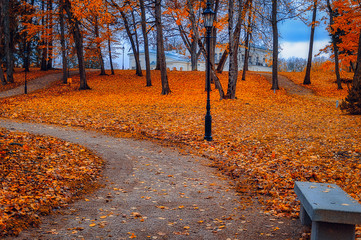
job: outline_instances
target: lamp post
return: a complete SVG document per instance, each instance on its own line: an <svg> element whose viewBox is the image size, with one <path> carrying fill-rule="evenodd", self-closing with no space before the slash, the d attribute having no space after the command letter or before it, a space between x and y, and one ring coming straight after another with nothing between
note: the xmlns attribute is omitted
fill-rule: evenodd
<svg viewBox="0 0 361 240"><path fill-rule="evenodd" d="M24 94L27 94L27 73L26 68L24 63L24 71L25 75L24 88ZM24 51L25 59L27 55L27 51Z"/></svg>
<svg viewBox="0 0 361 240"><path fill-rule="evenodd" d="M207 102L206 108L205 125L205 134L204 139L208 141L212 141L212 118L210 112L211 105L210 104L210 87L211 89L210 80L210 45L211 31L213 27L213 24L215 13L211 8L211 4L209 0L207 0L207 4L206 8L203 13L204 19L204 25L206 29L206 35L207 53L207 57L206 61L207 63L206 70Z"/></svg>

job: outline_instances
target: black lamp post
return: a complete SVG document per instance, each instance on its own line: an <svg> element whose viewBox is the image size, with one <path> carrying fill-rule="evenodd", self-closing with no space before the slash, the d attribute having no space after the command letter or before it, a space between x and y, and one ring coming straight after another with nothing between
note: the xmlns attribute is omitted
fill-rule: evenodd
<svg viewBox="0 0 361 240"><path fill-rule="evenodd" d="M211 4L209 0L207 0L207 6L203 13L204 19L204 25L206 29L206 33L207 55L207 60L206 58L207 64L206 69L207 101L206 110L207 110L205 118L205 134L204 139L208 141L212 141L212 118L210 112L210 91L211 87L210 82L210 45L211 31L213 27L213 24L215 13L211 8Z"/></svg>
<svg viewBox="0 0 361 240"><path fill-rule="evenodd" d="M25 75L24 88L24 94L27 94L27 73L26 68L24 63L24 71ZM24 51L25 59L27 56L27 51Z"/></svg>

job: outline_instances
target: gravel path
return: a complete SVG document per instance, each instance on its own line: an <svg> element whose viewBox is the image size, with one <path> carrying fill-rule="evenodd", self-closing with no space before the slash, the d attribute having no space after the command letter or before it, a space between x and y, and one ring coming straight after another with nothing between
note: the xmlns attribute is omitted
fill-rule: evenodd
<svg viewBox="0 0 361 240"><path fill-rule="evenodd" d="M28 82L27 85L27 92L29 93L42 89L49 87L52 83L61 79L62 77L62 73L53 73L55 74L51 74L43 76ZM12 97L13 96L20 95L24 94L24 84L20 86L15 88L7 91L1 92L0 93L0 98ZM69 74L71 76L78 74L78 71L70 71Z"/></svg>
<svg viewBox="0 0 361 240"><path fill-rule="evenodd" d="M246 200L232 189L226 179L219 176L216 170L207 166L209 160L186 154L182 154L175 149L160 146L151 142L115 138L97 133L84 130L41 124L18 122L12 120L0 119L0 126L13 130L53 136L71 142L80 144L92 150L106 161L106 165L103 173L105 186L94 193L58 211L58 214L42 217L43 223L39 229L30 229L22 232L20 236L12 239L125 239L136 237L140 239L280 239L299 239L301 229L299 221L278 218L264 214L260 207L256 202L252 205L246 204Z"/></svg>
<svg viewBox="0 0 361 240"><path fill-rule="evenodd" d="M56 212L52 215L43 217L40 228L34 228L23 231L18 237L9 239L127 239L131 238L144 239L233 239L251 240L262 239L299 239L302 229L299 221L275 217L264 214L262 208L257 202L257 198L250 199L235 192L230 186L228 180L221 176L215 169L208 167L209 160L191 155L181 153L176 149L160 146L151 142L115 138L94 132L71 128L42 124L29 123L5 119L0 119L0 126L15 131L21 131L36 134L52 136L87 147L105 160L106 164L103 173L103 181L104 187L99 189L92 194ZM30 82L28 88L29 92L44 88L61 78L61 73L46 76ZM0 98L23 94L24 86L0 94ZM281 76L280 85L288 90L283 84Z"/></svg>

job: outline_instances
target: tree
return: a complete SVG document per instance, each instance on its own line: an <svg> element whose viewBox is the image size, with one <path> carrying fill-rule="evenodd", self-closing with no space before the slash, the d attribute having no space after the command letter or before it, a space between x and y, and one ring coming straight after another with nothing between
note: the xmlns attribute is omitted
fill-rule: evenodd
<svg viewBox="0 0 361 240"><path fill-rule="evenodd" d="M3 3L2 7L3 25L3 29L5 41L5 46L6 66L7 82L12 83L14 82L13 74L14 68L14 61L13 50L11 46L11 42L10 23L10 1L8 0L4 0Z"/></svg>
<svg viewBox="0 0 361 240"><path fill-rule="evenodd" d="M166 95L170 93L171 91L169 86L167 73L166 62L165 54L164 49L163 30L162 19L162 15L161 4L162 0L155 0L155 23L157 30L157 39L158 43L157 44L157 48L159 51L159 59L158 59L160 66L161 78L162 86L162 90L161 95Z"/></svg>
<svg viewBox="0 0 361 240"><path fill-rule="evenodd" d="M141 13L141 20L142 30L144 41L145 62L146 64L146 86L152 86L151 77L150 65L149 50L148 35L147 30L146 19L146 15L144 3L144 0L139 0L140 7Z"/></svg>
<svg viewBox="0 0 361 240"><path fill-rule="evenodd" d="M346 111L351 114L357 115L361 115L361 31L359 37L358 50L356 68L353 79L352 86L349 90L348 95L345 100L341 103L340 107L341 109Z"/></svg>
<svg viewBox="0 0 361 240"><path fill-rule="evenodd" d="M97 13L95 13L93 17L94 19L94 28L95 38L97 53L100 64L101 70L100 75L106 75L104 64L104 62L101 50L101 46L102 38L100 37L99 28L99 23Z"/></svg>
<svg viewBox="0 0 361 240"><path fill-rule="evenodd" d="M140 62L139 53L139 46L137 28L134 21L133 22L129 21L128 17L129 15L133 17L135 13L131 13L133 12L135 7L133 3L132 3L128 0L124 2L124 6L121 6L118 4L113 0L109 0L111 5L112 6L118 10L123 21L125 30L129 40L130 41L132 50L134 55L136 67L136 75L139 76L143 76ZM133 5L132 9L130 6Z"/></svg>
<svg viewBox="0 0 361 240"><path fill-rule="evenodd" d="M311 29L311 33L309 47L308 58L305 76L303 84L311 84L310 74L311 74L312 59L313 49L314 37L316 21L317 10L318 4L318 0L314 0L313 12L312 16Z"/></svg>
<svg viewBox="0 0 361 240"><path fill-rule="evenodd" d="M59 14L60 32L61 51L62 55L62 61L63 77L62 75L63 83L66 84L67 84L67 77L68 79L67 70L67 64L65 38L65 31L64 12L64 0L60 0L59 7Z"/></svg>
<svg viewBox="0 0 361 240"><path fill-rule="evenodd" d="M64 0L64 6L68 16L68 20L71 27L75 43L79 68L80 80L80 86L79 90L86 90L91 88L88 85L86 80L85 67L83 48L83 38L81 32L80 26L81 24L79 20L75 17L71 9L72 7L70 0Z"/></svg>
<svg viewBox="0 0 361 240"><path fill-rule="evenodd" d="M111 70L111 75L115 75L113 64L112 56L111 45L111 33L109 23L107 26L107 33L108 49L109 58Z"/></svg>
<svg viewBox="0 0 361 240"><path fill-rule="evenodd" d="M250 42L252 30L252 13L253 9L252 6L251 6L248 13L248 21L246 31L245 47L245 51L243 69L242 76L242 80L245 80L246 76L246 73L248 70L249 55L250 49Z"/></svg>
<svg viewBox="0 0 361 240"><path fill-rule="evenodd" d="M244 19L246 11L249 9L252 4L252 0L246 0L245 3L241 0L238 0L238 13L237 22L234 28L233 22L234 12L234 8L233 1L231 0L229 2L228 18L229 16L229 27L228 25L229 31L229 75L227 92L225 98L228 99L236 99L236 88L238 76L238 52L240 40L240 36L242 23Z"/></svg>
<svg viewBox="0 0 361 240"><path fill-rule="evenodd" d="M339 51L337 43L339 38L337 33L336 35L335 29L333 29L334 19L338 14L338 13L337 9L333 9L330 0L326 0L327 2L327 8L329 15L329 26L331 31L331 35L332 45L334 55L335 67L335 72L337 80L338 89L342 89L340 73L339 60Z"/></svg>
<svg viewBox="0 0 361 240"><path fill-rule="evenodd" d="M277 0L272 0L272 16L271 20L273 36L273 53L272 72L272 85L271 89L273 90L277 90L279 89L278 82L278 40L279 36L278 29L278 22L277 17L278 5Z"/></svg>

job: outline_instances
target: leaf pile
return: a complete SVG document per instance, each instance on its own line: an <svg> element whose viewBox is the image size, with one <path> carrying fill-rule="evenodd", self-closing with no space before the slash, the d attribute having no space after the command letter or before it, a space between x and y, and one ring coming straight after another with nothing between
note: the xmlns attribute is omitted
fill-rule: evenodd
<svg viewBox="0 0 361 240"><path fill-rule="evenodd" d="M0 236L16 235L22 230L30 226L36 226L40 223L39 216L47 214L53 209L64 205L80 194L90 190L99 176L102 165L102 161L89 151L84 149L78 145L68 143L61 140L50 137L38 136L25 133L11 132L4 129L0 129L0 181L1 185L0 192Z"/></svg>
<svg viewBox="0 0 361 240"><path fill-rule="evenodd" d="M13 75L14 79L14 83L9 83L5 85L0 84L0 91L3 91L15 88L19 86L24 84L25 80L25 74L24 69L20 68L14 68L15 71ZM26 75L27 82L29 82L35 79L49 74L56 73L60 72L60 70L56 70L40 71L39 68L30 68L30 72L27 72Z"/></svg>
<svg viewBox="0 0 361 240"><path fill-rule="evenodd" d="M361 172L361 126L359 116L344 115L337 109L332 101L319 101L317 96L313 98L291 97L283 90L274 93L266 79L255 74L249 74L246 81L239 81L237 88L237 100L219 100L217 90L211 92L211 105L213 142L204 142L204 118L206 110L205 76L203 72L169 72L169 78L172 94L165 96L160 95L161 87L159 71L152 71L153 87L145 87L145 77L136 77L134 71L117 71L115 76L99 76L94 73L87 76L92 91L77 91L78 82L71 86L57 86L42 92L1 101L3 117L89 128L104 132L114 133L124 136L128 135L158 139L171 145L190 146L194 153L205 156L213 160L213 165L236 180L239 190L254 195L258 194L270 213L285 216L297 216L299 208L293 189L295 180L336 183L355 198L360 200L361 192L361 183L359 179ZM227 72L219 76L224 87L227 83Z"/></svg>

